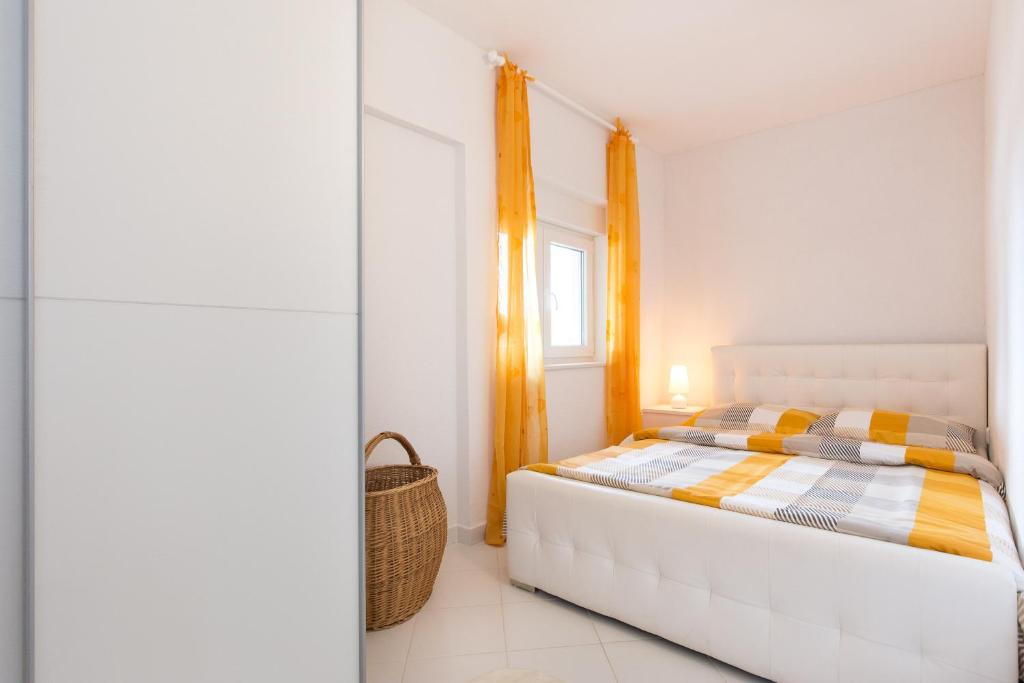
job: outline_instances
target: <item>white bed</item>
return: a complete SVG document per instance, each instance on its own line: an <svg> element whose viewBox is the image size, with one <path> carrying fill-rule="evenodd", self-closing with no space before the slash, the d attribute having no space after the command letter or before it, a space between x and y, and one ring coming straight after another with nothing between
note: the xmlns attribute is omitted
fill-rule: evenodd
<svg viewBox="0 0 1024 683"><path fill-rule="evenodd" d="M857 537L526 471L508 475L508 566L511 580L540 589L775 681L1017 681L1016 587L1011 573L993 563ZM874 407L951 417L986 432L986 353L983 344L901 344L828 346L731 346L714 348L714 402L747 401L811 408Z"/></svg>

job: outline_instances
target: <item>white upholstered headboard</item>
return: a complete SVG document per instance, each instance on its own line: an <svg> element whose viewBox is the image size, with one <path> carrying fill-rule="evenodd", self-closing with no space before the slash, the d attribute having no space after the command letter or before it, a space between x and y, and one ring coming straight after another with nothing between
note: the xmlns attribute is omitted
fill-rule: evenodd
<svg viewBox="0 0 1024 683"><path fill-rule="evenodd" d="M871 344L867 345L749 345L721 346L712 348L715 405L736 401L779 404L816 410L844 407L879 408L947 417L975 427L983 435L987 424L987 371L986 346L982 344Z"/></svg>

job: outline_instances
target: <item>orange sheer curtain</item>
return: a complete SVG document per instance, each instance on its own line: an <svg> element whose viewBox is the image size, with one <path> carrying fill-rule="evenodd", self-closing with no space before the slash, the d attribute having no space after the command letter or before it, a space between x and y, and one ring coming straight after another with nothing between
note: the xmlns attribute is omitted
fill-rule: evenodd
<svg viewBox="0 0 1024 683"><path fill-rule="evenodd" d="M639 388L639 329L640 259L639 214L635 146L628 132L617 118L617 128L607 145L607 228L608 250L607 331L607 358L605 376L606 436L608 444L616 444L641 427Z"/></svg>
<svg viewBox="0 0 1024 683"><path fill-rule="evenodd" d="M536 247L536 215L531 157L527 83L528 75L506 59L498 74L496 110L499 283L497 318L494 451L487 512L485 539L491 545L503 545L505 541L504 521L506 497L505 478L508 473L526 464L547 461L547 426L541 326L538 303L535 259Z"/></svg>

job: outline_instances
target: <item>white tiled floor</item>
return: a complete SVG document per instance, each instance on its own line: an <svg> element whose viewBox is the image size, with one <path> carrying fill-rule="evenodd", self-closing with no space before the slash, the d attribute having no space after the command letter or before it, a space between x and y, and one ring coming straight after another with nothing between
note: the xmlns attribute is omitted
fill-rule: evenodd
<svg viewBox="0 0 1024 683"><path fill-rule="evenodd" d="M414 619L394 628L367 634L368 683L464 683L492 670L505 667L540 670L566 683L649 683L684 681L688 683L747 683L763 680L700 654L543 593L532 593L510 586L504 564L504 550L482 544L470 546L449 545L431 599Z"/></svg>

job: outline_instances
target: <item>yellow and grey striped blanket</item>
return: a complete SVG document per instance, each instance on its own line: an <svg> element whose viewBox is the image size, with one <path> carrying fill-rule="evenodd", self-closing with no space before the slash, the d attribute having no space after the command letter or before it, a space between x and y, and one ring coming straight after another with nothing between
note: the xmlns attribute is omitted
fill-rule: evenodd
<svg viewBox="0 0 1024 683"><path fill-rule="evenodd" d="M778 417L768 425L760 421L709 427L687 425L640 431L621 445L551 463L529 464L529 470L832 531L851 534L988 561L1004 566L1015 576L1019 593L1024 590L1024 574L1011 531L1007 509L1002 496L1002 476L996 467L982 455L939 448L903 445L898 438L887 438L888 443L874 442L866 431L862 441L853 435L835 436L832 428L826 434L814 424L827 417L783 408L756 406L748 414L769 410Z"/></svg>

